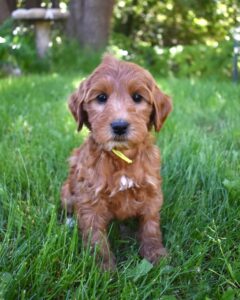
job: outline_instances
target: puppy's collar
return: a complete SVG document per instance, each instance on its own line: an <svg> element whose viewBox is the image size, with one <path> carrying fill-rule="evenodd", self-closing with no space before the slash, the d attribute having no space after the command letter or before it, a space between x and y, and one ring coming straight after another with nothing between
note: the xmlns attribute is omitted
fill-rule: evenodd
<svg viewBox="0 0 240 300"><path fill-rule="evenodd" d="M120 151L115 149L112 149L112 152L117 156L129 164L132 164L133 162L134 161L130 159L126 156Z"/></svg>

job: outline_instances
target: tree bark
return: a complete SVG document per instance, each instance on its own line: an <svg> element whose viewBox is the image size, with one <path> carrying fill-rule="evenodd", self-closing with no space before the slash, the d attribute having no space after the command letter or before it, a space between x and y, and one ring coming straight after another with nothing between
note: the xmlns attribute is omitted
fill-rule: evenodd
<svg viewBox="0 0 240 300"><path fill-rule="evenodd" d="M71 0L69 6L70 13L71 15L69 19L68 26L68 32L70 36L78 39L80 43L83 47L89 47L95 50L103 48L106 46L108 39L111 18L113 10L114 2L113 0Z"/></svg>
<svg viewBox="0 0 240 300"><path fill-rule="evenodd" d="M2 24L9 16L10 18L10 11L8 6L6 0L0 0L0 6L1 4L0 13L0 24Z"/></svg>
<svg viewBox="0 0 240 300"><path fill-rule="evenodd" d="M17 0L7 0L8 7L10 12L14 11L17 7ZM1 3L1 0L0 1Z"/></svg>
<svg viewBox="0 0 240 300"><path fill-rule="evenodd" d="M59 8L59 0L53 0L51 1L52 3L52 8Z"/></svg>
<svg viewBox="0 0 240 300"><path fill-rule="evenodd" d="M25 6L27 9L32 8L37 8L41 7L41 0L26 0L25 5Z"/></svg>

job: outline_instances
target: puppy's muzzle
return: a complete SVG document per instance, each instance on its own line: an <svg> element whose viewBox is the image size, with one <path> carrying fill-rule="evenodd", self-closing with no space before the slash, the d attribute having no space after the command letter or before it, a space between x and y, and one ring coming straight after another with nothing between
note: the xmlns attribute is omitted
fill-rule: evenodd
<svg viewBox="0 0 240 300"><path fill-rule="evenodd" d="M129 125L129 123L125 121L120 119L121 120L117 120L111 123L111 128L114 135L121 136L127 134Z"/></svg>

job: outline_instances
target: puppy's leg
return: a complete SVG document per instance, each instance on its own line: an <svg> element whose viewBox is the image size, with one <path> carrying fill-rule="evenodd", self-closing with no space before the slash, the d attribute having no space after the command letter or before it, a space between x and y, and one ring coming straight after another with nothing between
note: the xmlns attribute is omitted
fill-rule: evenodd
<svg viewBox="0 0 240 300"><path fill-rule="evenodd" d="M74 214L73 213L73 198L71 194L69 189L69 185L66 181L62 187L61 192L61 197L62 207L66 210L68 215Z"/></svg>
<svg viewBox="0 0 240 300"><path fill-rule="evenodd" d="M103 270L113 270L115 267L115 258L110 249L110 246L108 242L107 233L107 226L109 222L109 218L102 216L98 213L93 211L87 210L85 212L81 209L82 210L77 210L77 214L79 226L80 227L85 245L89 244L93 247L98 247L99 255L101 262L101 266Z"/></svg>
<svg viewBox="0 0 240 300"><path fill-rule="evenodd" d="M153 264L158 262L161 256L165 256L167 253L165 248L163 247L162 242L162 235L160 230L159 217L159 212L158 212L154 214L156 215L145 215L140 218L140 230L139 234L140 240L140 255L145 258Z"/></svg>
<svg viewBox="0 0 240 300"><path fill-rule="evenodd" d="M67 215L66 224L68 227L73 227L75 222L74 221L73 216L72 218L73 212L73 206L74 204L73 197L70 192L69 187L69 185L67 181L62 187L61 194L62 207L67 211Z"/></svg>

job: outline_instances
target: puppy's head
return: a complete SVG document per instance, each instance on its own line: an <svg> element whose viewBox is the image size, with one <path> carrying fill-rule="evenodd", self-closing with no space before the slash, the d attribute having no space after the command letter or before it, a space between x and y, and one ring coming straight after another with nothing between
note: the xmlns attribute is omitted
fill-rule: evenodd
<svg viewBox="0 0 240 300"><path fill-rule="evenodd" d="M78 131L85 124L92 132L93 137L97 143L102 145L106 149L110 150L113 148L129 148L143 142L152 126L159 131L172 108L171 99L159 89L150 73L137 65L132 63L120 61L107 54L97 69L85 80L80 85L77 91L72 94L69 101L69 107L74 117L78 124Z"/></svg>

